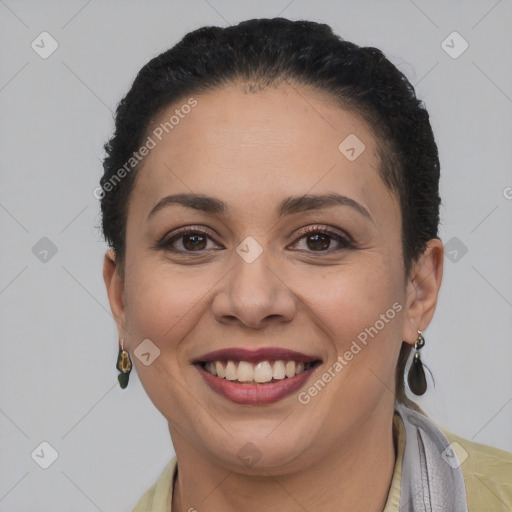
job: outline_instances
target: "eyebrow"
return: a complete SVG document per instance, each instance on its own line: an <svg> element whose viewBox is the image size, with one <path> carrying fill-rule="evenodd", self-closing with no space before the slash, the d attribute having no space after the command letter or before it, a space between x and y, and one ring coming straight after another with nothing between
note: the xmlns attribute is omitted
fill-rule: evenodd
<svg viewBox="0 0 512 512"><path fill-rule="evenodd" d="M318 210L335 206L346 206L350 207L373 222L373 219L367 209L359 203L348 197L335 193L315 195L290 196L280 202L277 208L277 215L281 217L305 211ZM147 217L147 221L160 210L171 205L176 204L189 208L215 215L225 215L228 210L227 204L216 198L200 194L177 194L164 197L152 208Z"/></svg>

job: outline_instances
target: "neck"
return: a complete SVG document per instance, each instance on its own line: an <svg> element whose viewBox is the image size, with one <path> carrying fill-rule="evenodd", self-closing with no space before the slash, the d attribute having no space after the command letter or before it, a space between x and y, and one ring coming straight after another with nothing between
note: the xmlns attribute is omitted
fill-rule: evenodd
<svg viewBox="0 0 512 512"><path fill-rule="evenodd" d="M249 509L254 512L266 512L270 509L285 512L312 510L316 512L332 512L333 507L340 512L382 512L386 503L395 464L395 447L393 437L393 411L384 417L372 417L357 426L356 431L346 436L318 461L297 471L276 475L270 474L253 476L228 470L216 461L206 457L174 432L173 440L179 462L177 478L173 488L172 512L206 511L211 512L232 512Z"/></svg>

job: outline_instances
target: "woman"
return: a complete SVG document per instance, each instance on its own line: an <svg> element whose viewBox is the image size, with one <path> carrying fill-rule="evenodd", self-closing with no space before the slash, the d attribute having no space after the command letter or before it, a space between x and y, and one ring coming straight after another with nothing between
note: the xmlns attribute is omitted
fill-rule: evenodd
<svg viewBox="0 0 512 512"><path fill-rule="evenodd" d="M227 28L205 27L188 34L177 45L145 64L117 109L115 134L106 145L101 197L104 235L110 246L104 261L104 276L111 308L119 330L119 383L125 387L133 363L152 402L166 418L176 454L153 487L146 492L133 511L385 511L494 511L511 509L510 453L466 441L442 430L405 396L404 380L418 396L427 390L420 354L425 341L422 334L432 319L442 278L443 246L438 236L439 204L439 159L427 113L407 79L376 48L361 48L336 36L327 25L279 18L247 21ZM404 371L411 350L415 351L407 376Z"/></svg>

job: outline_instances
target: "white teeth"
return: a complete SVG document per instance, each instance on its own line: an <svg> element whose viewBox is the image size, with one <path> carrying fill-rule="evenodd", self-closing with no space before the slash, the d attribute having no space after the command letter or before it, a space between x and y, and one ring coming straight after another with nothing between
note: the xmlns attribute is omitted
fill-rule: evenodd
<svg viewBox="0 0 512 512"><path fill-rule="evenodd" d="M280 380L285 378L285 366L284 361L280 360L276 361L275 361L273 369L273 378L277 380Z"/></svg>
<svg viewBox="0 0 512 512"><path fill-rule="evenodd" d="M225 373L225 378L228 380L237 380L237 366L233 361L229 360L227 363Z"/></svg>
<svg viewBox="0 0 512 512"><path fill-rule="evenodd" d="M210 362L206 365L208 366L208 370L212 375L217 376L216 366L214 362Z"/></svg>
<svg viewBox="0 0 512 512"><path fill-rule="evenodd" d="M218 362L215 362L215 367L217 376L221 378L225 378L225 369L221 362L220 361L216 361ZM211 373L214 375L216 374Z"/></svg>
<svg viewBox="0 0 512 512"><path fill-rule="evenodd" d="M296 366L295 361L289 361L286 363L285 372L286 376L289 378L295 376L295 370Z"/></svg>
<svg viewBox="0 0 512 512"><path fill-rule="evenodd" d="M244 361L240 361L238 365L238 369L237 373L238 381L243 382L252 382L254 373L253 366L251 363Z"/></svg>
<svg viewBox="0 0 512 512"><path fill-rule="evenodd" d="M223 361L212 361L208 362L204 365L204 369L212 375L226 380L235 381L242 383L269 383L273 380L281 380L285 378L292 378L305 372L310 369L311 363L305 363L301 361L286 361L282 360L270 361L261 361L256 364L246 361L238 361L228 360L227 362Z"/></svg>
<svg viewBox="0 0 512 512"><path fill-rule="evenodd" d="M253 380L259 383L270 382L272 379L272 369L268 361L264 361L257 364L254 369L254 376Z"/></svg>

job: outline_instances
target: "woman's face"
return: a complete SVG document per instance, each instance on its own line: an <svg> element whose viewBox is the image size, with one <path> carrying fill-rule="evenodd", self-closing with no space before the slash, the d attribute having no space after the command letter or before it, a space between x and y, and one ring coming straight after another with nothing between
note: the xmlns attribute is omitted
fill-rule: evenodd
<svg viewBox="0 0 512 512"><path fill-rule="evenodd" d="M125 278L113 274L109 294L120 332L147 394L168 421L177 452L183 447L242 471L252 455L253 464L278 471L307 465L328 455L341 441L350 439L393 409L396 365L402 340L414 341L417 326L411 317L411 289L404 275L401 236L401 216L397 198L385 186L379 174L376 142L365 124L318 93L301 87L283 86L249 94L234 86L196 96L197 106L181 110L187 99L163 111L148 133L157 144L144 159L130 198L127 220ZM181 118L159 140L153 132L179 109ZM169 196L186 195L194 207L170 200ZM219 377L218 363L229 376Z"/></svg>

